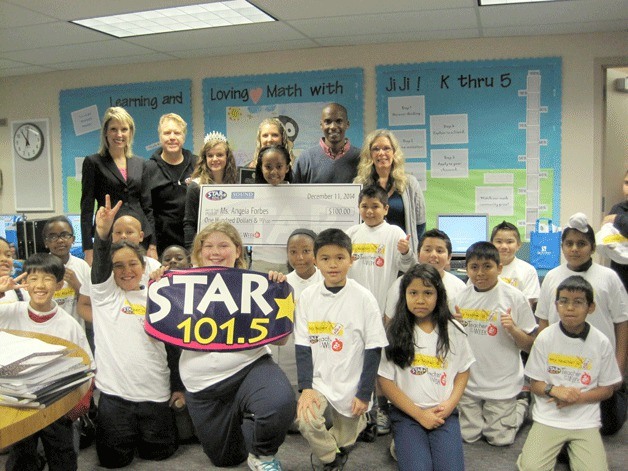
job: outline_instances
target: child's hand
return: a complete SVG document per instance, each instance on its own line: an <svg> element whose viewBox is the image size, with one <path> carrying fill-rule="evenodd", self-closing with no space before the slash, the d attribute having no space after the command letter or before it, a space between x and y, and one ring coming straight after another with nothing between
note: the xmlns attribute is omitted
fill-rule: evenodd
<svg viewBox="0 0 628 471"><path fill-rule="evenodd" d="M517 327L511 315L511 308L508 308L506 312L507 313L502 313L500 316L500 322L503 328L509 332L511 332Z"/></svg>
<svg viewBox="0 0 628 471"><path fill-rule="evenodd" d="M410 248L409 242L410 236L410 234L407 234L406 238L403 238L398 241L397 248L399 252L403 255L405 255L409 252Z"/></svg>
<svg viewBox="0 0 628 471"><path fill-rule="evenodd" d="M581 390L577 388L573 387L559 386L554 386L551 391L551 398L549 402L555 402L558 409L577 403L576 402L580 399Z"/></svg>
<svg viewBox="0 0 628 471"><path fill-rule="evenodd" d="M26 271L17 277L13 279L11 276L7 275L0 277L0 293L17 289L27 289L27 283L20 283L27 275Z"/></svg>
<svg viewBox="0 0 628 471"><path fill-rule="evenodd" d="M304 389L302 392L297 404L297 418L306 422L310 423L310 418L314 418L317 412L315 409L319 410L321 405L317 393L312 389Z"/></svg>
<svg viewBox="0 0 628 471"><path fill-rule="evenodd" d="M422 410L419 417L418 421L424 428L429 430L433 430L444 424L445 420L437 415L442 411L439 405L435 407L430 409Z"/></svg>
<svg viewBox="0 0 628 471"><path fill-rule="evenodd" d="M81 284L77 277L75 272L72 270L66 267L65 270L64 279L72 288L77 293L77 297L80 290Z"/></svg>
<svg viewBox="0 0 628 471"><path fill-rule="evenodd" d="M368 402L365 402L360 399L356 397L354 397L352 401L352 413L354 417L358 417L364 414L368 411Z"/></svg>
<svg viewBox="0 0 628 471"><path fill-rule="evenodd" d="M169 405L171 408L182 409L186 404L184 392L180 391L176 391L172 392L171 397L169 401Z"/></svg>
<svg viewBox="0 0 628 471"><path fill-rule="evenodd" d="M286 276L283 273L270 270L268 276L269 280L270 280L274 282L282 282L286 280Z"/></svg>
<svg viewBox="0 0 628 471"><path fill-rule="evenodd" d="M168 270L168 268L164 266L162 266L157 269L151 272L149 275L150 280L155 281L157 281L162 278L163 274Z"/></svg>
<svg viewBox="0 0 628 471"><path fill-rule="evenodd" d="M105 197L105 206L101 206L96 213L95 221L96 231L101 240L105 240L108 238L116 215L122 205L122 200L120 200L112 209L110 197L107 193Z"/></svg>
<svg viewBox="0 0 628 471"><path fill-rule="evenodd" d="M455 310L453 314L454 317L457 321L462 322L463 320L463 315L462 315L460 307L457 305L455 305Z"/></svg>
<svg viewBox="0 0 628 471"><path fill-rule="evenodd" d="M453 404L450 400L445 400L437 406L433 408L433 409L437 416L443 419L447 419L451 414L455 408L457 404Z"/></svg>

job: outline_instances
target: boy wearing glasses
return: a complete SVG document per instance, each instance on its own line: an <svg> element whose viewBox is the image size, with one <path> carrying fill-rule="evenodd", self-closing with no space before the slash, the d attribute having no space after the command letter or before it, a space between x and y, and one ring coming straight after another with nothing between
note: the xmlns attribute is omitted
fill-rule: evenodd
<svg viewBox="0 0 628 471"><path fill-rule="evenodd" d="M595 309L593 289L588 281L578 275L567 277L557 288L555 302L560 321L549 326L540 333L534 343L524 372L531 378L531 392L537 396L532 412L534 422L517 462L519 470L553 469L562 446L567 444L570 466L572 470L608 470L605 452L599 430L601 423L599 403L612 395L614 387L623 381L609 339L597 329L586 322L587 315L594 313Z"/></svg>
<svg viewBox="0 0 628 471"><path fill-rule="evenodd" d="M59 258L66 268L62 288L56 291L53 298L56 303L78 321L81 327L85 328L85 320L91 321L91 318L82 318L77 309L77 301L82 285L89 286L91 269L85 261L71 254L70 250L75 240L72 223L64 216L55 216L47 220L43 230L44 244L51 254Z"/></svg>

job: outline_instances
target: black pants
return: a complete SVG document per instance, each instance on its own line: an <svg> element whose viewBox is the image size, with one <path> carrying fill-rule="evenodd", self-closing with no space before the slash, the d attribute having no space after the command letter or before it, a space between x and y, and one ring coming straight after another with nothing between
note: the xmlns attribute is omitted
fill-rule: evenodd
<svg viewBox="0 0 628 471"><path fill-rule="evenodd" d="M77 471L77 455L74 448L73 439L73 425L69 419L61 418L47 427L15 444L10 448L9 455L6 465L6 471L40 471L39 457L37 449L39 439L41 439L48 464L49 471Z"/></svg>
<svg viewBox="0 0 628 471"><path fill-rule="evenodd" d="M98 407L98 414L96 424L96 449L101 466L108 468L117 468L126 466L132 462L136 448L140 457L147 460L163 460L172 455L177 449L174 419L173 413L167 402L160 403L152 402L134 402L101 392Z"/></svg>
<svg viewBox="0 0 628 471"><path fill-rule="evenodd" d="M196 393L186 392L186 402L200 441L204 450L214 465L219 466L237 465L247 459L248 453L264 456L275 455L295 417L296 405L295 396L287 377L270 356L264 356L231 377Z"/></svg>

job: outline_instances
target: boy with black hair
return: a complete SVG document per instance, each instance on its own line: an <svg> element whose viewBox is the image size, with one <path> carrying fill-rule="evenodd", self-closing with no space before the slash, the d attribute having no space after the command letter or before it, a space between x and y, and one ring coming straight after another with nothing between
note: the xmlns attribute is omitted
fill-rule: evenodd
<svg viewBox="0 0 628 471"><path fill-rule="evenodd" d="M12 329L52 335L64 339L77 345L88 355L93 364L93 359L83 328L53 300L55 292L63 286L65 269L61 260L52 254L36 253L24 262L24 273L17 279L25 284L30 297L30 301L20 301L9 304L0 304L0 329ZM41 438L50 471L71 471L77 469L77 454L74 447L72 418L75 410L36 433L13 445L10 449L6 467L6 471L39 471L40 466L36 443ZM91 393L80 402L87 409Z"/></svg>
<svg viewBox="0 0 628 471"><path fill-rule="evenodd" d="M502 269L498 249L491 242L476 242L470 246L466 253L466 270L472 284L449 301L452 312L465 327L476 361L471 367L470 376L465 393L459 403L461 432L465 442L474 442L484 436L490 445L501 446L512 444L526 414L527 405L516 400L523 386L524 376L520 350L529 351L534 339L533 334L537 326L528 301L520 291L499 279Z"/></svg>
<svg viewBox="0 0 628 471"><path fill-rule="evenodd" d="M443 231L436 229L431 229L423 234L419 241L418 250L418 262L422 264L429 264L437 269L443 281L446 291L448 299L453 297L460 292L465 289L465 284L461 279L445 270L452 257L452 244L448 235ZM385 323L389 322L395 314L395 307L399 298L399 289L401 278L400 276L391 286L388 291L386 301L386 306L384 311Z"/></svg>
<svg viewBox="0 0 628 471"><path fill-rule="evenodd" d="M362 189L358 197L360 215L363 223L353 226L346 230L347 235L351 238L354 263L349 272L349 277L355 280L374 294L377 300L380 311L384 311L388 289L394 282L400 272L405 272L416 263L416 259L409 245L409 235L405 234L401 228L387 223L384 219L389 209L387 192L377 184Z"/></svg>
<svg viewBox="0 0 628 471"><path fill-rule="evenodd" d="M376 299L369 291L354 280L346 278L353 261L351 239L340 229L328 229L318 234L314 244L316 263L324 279L305 289L298 300L295 339L299 388L302 392L297 409L297 421L302 435L308 440L313 452L312 462L322 470L341 470L348 457L348 448L354 444L359 434L366 424L365 414L369 410L382 347L388 345ZM333 425L328 431L325 425L325 411L329 406Z"/></svg>
<svg viewBox="0 0 628 471"><path fill-rule="evenodd" d="M594 295L592 285L579 275L573 275L561 282L556 291L555 302L560 321L549 326L539 334L532 348L525 370L526 374L531 378L531 390L537 397L532 410L534 422L517 462L519 470L553 469L562 446L567 445L571 470L608 469L605 452L600 433L601 420L599 403L612 396L614 387L622 381L612 345L604 334L586 322L587 316L595 311Z"/></svg>
<svg viewBox="0 0 628 471"><path fill-rule="evenodd" d="M77 301L82 285L89 285L91 269L87 262L71 254L70 251L75 240L73 226L66 216L55 216L48 219L43 228L42 234L45 246L51 254L59 258L66 268L62 288L55 293L54 298L55 302L73 317L81 326L85 327L85 321L91 321L91 316L84 320L77 309ZM85 291L89 290L88 286Z"/></svg>
<svg viewBox="0 0 628 471"><path fill-rule="evenodd" d="M536 305L540 291L540 285L536 269L530 264L516 257L516 253L520 249L522 244L520 234L518 228L514 225L506 221L503 221L493 228L490 241L495 245L499 252L501 261L503 268L500 279L520 290L525 295L533 309Z"/></svg>

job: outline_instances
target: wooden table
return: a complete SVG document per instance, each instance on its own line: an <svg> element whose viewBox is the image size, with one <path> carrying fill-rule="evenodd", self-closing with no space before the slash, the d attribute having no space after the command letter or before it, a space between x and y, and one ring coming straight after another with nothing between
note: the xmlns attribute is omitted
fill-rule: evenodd
<svg viewBox="0 0 628 471"><path fill-rule="evenodd" d="M42 409L23 409L4 406L0 406L0 448L4 448L23 439L44 428L63 416L79 403L90 387L92 381L86 381L52 404ZM87 354L78 346L63 339L49 335L23 331L11 330L5 330L9 333L26 337L36 338L45 342L65 346L76 351L70 356L81 356L85 364L89 364L90 360Z"/></svg>

